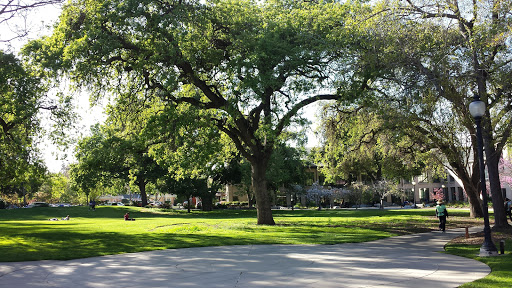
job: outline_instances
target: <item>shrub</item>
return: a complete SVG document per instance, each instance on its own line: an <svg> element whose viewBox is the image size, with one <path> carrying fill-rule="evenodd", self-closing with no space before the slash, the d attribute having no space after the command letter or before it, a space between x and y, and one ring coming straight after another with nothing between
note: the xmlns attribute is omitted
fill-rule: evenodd
<svg viewBox="0 0 512 288"><path fill-rule="evenodd" d="M227 204L225 203L217 202L214 206L215 208L220 209L227 209Z"/></svg>
<svg viewBox="0 0 512 288"><path fill-rule="evenodd" d="M159 207L166 209L172 209L172 206L170 202L168 201L167 201L164 203Z"/></svg>

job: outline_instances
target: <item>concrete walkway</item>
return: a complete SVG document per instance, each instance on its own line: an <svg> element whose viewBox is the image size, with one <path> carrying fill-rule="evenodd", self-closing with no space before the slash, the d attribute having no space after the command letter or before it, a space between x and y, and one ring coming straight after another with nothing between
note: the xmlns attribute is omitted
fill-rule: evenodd
<svg viewBox="0 0 512 288"><path fill-rule="evenodd" d="M154 251L63 261L47 261L8 263L0 263L0 287L18 288L37 287L199 287L205 288L216 287L384 287L453 287L485 277L490 271L489 267L480 262L437 252L443 250L444 243L465 232L461 228L446 233L434 232L395 237L365 243L330 245L257 245L212 247Z"/></svg>

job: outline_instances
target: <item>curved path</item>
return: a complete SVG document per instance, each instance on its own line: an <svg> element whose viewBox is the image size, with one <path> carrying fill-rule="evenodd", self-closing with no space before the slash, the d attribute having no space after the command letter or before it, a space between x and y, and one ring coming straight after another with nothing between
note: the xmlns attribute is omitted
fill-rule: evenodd
<svg viewBox="0 0 512 288"><path fill-rule="evenodd" d="M64 261L45 261L6 263L0 263L0 287L24 288L29 287L198 287L206 288L215 287L320 287L453 287L485 277L490 271L489 267L478 261L441 253L446 242L464 232L462 229L448 230L447 233L433 232L394 237L371 242L333 245L261 245L229 246L165 250L97 257Z"/></svg>

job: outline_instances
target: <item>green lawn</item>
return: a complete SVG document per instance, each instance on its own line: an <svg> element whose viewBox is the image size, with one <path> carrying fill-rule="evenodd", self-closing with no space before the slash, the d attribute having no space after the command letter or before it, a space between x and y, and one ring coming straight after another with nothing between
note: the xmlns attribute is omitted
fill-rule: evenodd
<svg viewBox="0 0 512 288"><path fill-rule="evenodd" d="M87 207L18 209L14 210L0 210L0 262L57 259L63 260L113 254L163 249L205 246L258 244L330 244L368 241L405 234L429 231L437 227L437 220L432 209L372 210L327 210L323 211L309 210L282 210L274 211L275 226L256 225L256 210L223 210L208 212L194 211L190 213L183 211L124 207L100 206L94 211L89 211ZM512 287L509 282L502 282L503 278L511 279L512 264L509 256L487 259L476 259L485 262L493 268L493 274L472 284L468 287ZM482 225L482 220L470 219L468 210L451 210L448 224L448 228ZM463 256L477 255L478 247L448 245L447 252ZM71 221L48 221L49 218L60 218L70 214ZM136 221L123 221L123 215L127 210ZM512 249L508 243L507 252ZM496 286L491 283L501 283Z"/></svg>
<svg viewBox="0 0 512 288"><path fill-rule="evenodd" d="M448 253L473 259L480 261L488 265L492 270L491 274L484 278L462 285L461 288L478 287L478 288L505 287L512 287L512 254L509 252L512 251L512 241L508 240L505 247L506 254L495 257L478 257L479 251L481 245L472 245L450 244L445 246L446 253ZM498 249L499 251L499 243L495 243Z"/></svg>

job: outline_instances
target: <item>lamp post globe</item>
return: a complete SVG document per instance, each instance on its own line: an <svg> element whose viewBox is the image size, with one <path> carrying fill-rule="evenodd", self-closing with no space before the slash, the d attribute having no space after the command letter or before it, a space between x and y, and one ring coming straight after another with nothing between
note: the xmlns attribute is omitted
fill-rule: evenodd
<svg viewBox="0 0 512 288"><path fill-rule="evenodd" d="M469 105L469 111L473 118L481 118L485 113L485 108L486 110L485 103L475 96L475 98Z"/></svg>
<svg viewBox="0 0 512 288"><path fill-rule="evenodd" d="M485 103L481 101L479 95L475 95L473 100L469 106L469 110L475 121L476 127L477 146L479 164L480 180L480 185L482 196L482 201L484 217L484 241L480 249L479 256L495 256L499 254L496 247L492 241L491 232L489 221L488 209L488 205L485 176L485 168L483 150L483 140L481 124L481 120L485 113Z"/></svg>

